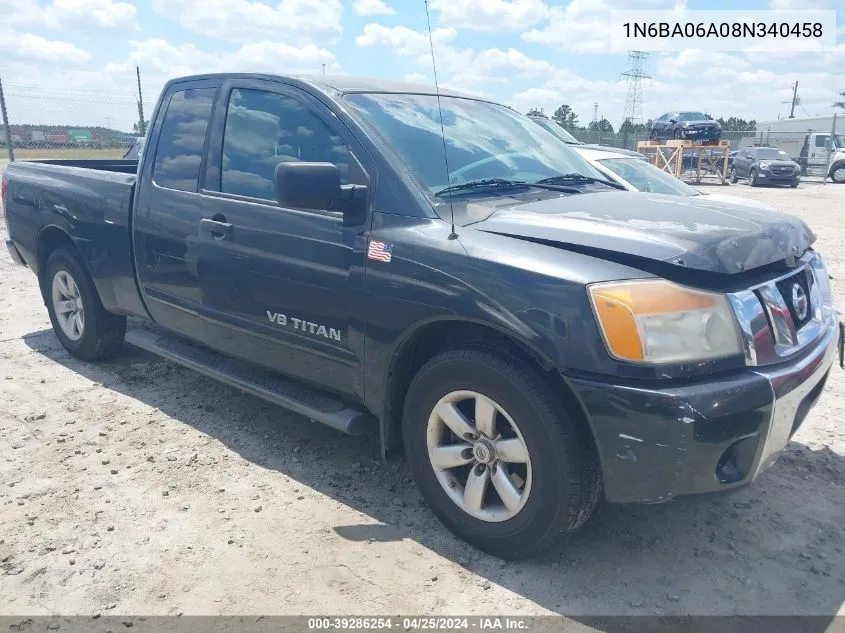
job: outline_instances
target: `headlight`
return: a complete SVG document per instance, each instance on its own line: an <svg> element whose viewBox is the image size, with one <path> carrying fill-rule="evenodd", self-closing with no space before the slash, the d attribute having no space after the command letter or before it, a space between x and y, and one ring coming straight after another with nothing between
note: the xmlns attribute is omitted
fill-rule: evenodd
<svg viewBox="0 0 845 633"><path fill-rule="evenodd" d="M588 287L591 302L606 345L611 355L620 360L652 364L694 362L742 353L742 346L732 310L725 295L690 289L665 280L634 280L594 284Z"/></svg>
<svg viewBox="0 0 845 633"><path fill-rule="evenodd" d="M794 173L799 173L801 169L800 165L796 164L794 167Z"/></svg>
<svg viewBox="0 0 845 633"><path fill-rule="evenodd" d="M768 170L770 167L770 163L765 161L761 162L759 164L760 169L764 170Z"/></svg>

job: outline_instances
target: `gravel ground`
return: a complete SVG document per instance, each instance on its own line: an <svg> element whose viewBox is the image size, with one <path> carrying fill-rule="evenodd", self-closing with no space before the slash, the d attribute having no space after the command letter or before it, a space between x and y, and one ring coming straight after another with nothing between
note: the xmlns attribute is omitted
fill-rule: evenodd
<svg viewBox="0 0 845 633"><path fill-rule="evenodd" d="M97 614L522 614L564 613L574 618L596 614L845 614L845 440L841 412L845 405L844 373L836 368L820 401L778 463L750 487L729 497L627 507L602 505L580 533L541 561L506 563L472 549L449 534L425 508L403 463L381 463L376 441L346 437L130 347L114 362L87 365L68 356L52 333L30 271L16 267L4 252L0 261L0 615ZM839 310L845 308L844 187L806 184L795 190L731 186L730 193L766 201L804 217L819 235L818 246L827 257Z"/></svg>

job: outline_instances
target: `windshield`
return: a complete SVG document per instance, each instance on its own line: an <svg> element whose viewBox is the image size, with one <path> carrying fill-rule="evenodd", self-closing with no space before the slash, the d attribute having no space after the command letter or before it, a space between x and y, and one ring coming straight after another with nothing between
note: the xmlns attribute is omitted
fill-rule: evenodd
<svg viewBox="0 0 845 633"><path fill-rule="evenodd" d="M548 119L532 118L530 119L565 142L571 144L580 144L580 142L566 130L561 126L555 122Z"/></svg>
<svg viewBox="0 0 845 633"><path fill-rule="evenodd" d="M755 152L756 158L764 160L791 160L789 156L782 150L776 149L757 149Z"/></svg>
<svg viewBox="0 0 845 633"><path fill-rule="evenodd" d="M628 182L640 191L672 195L689 196L701 195L698 191L648 162L635 158L614 158L612 159L598 159L599 163Z"/></svg>
<svg viewBox="0 0 845 633"><path fill-rule="evenodd" d="M838 135L834 135L835 147L839 149L841 149L845 148L845 135L841 135L837 134Z"/></svg>
<svg viewBox="0 0 845 633"><path fill-rule="evenodd" d="M700 121L707 120L707 117L703 113L697 112L683 112L679 114L678 119L680 121Z"/></svg>
<svg viewBox="0 0 845 633"><path fill-rule="evenodd" d="M449 173L448 178L436 95L402 94L351 94L346 97L347 102L379 133L398 155L418 182L432 194L448 186L475 180L497 178L532 182L565 173L577 173L596 178L604 178L601 174L554 135L525 116L505 107L487 102L457 97L440 97Z"/></svg>

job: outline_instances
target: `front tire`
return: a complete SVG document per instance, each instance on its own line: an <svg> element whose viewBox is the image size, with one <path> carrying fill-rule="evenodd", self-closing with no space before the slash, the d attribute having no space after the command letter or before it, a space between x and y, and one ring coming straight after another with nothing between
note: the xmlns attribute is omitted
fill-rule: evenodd
<svg viewBox="0 0 845 633"><path fill-rule="evenodd" d="M830 176L833 181L838 184L845 184L845 164L841 164L834 167L831 171Z"/></svg>
<svg viewBox="0 0 845 633"><path fill-rule="evenodd" d="M735 185L738 181L738 177L737 172L735 167L732 167L730 173L730 182Z"/></svg>
<svg viewBox="0 0 845 633"><path fill-rule="evenodd" d="M41 287L54 332L61 343L70 354L82 360L91 361L106 358L118 352L122 345L126 329L126 318L107 312L103 307L94 285L76 252L69 247L61 247L51 254L42 272Z"/></svg>
<svg viewBox="0 0 845 633"><path fill-rule="evenodd" d="M598 500L601 487L597 457L585 429L580 428L540 374L518 357L480 345L464 347L436 355L419 370L408 389L404 408L403 429L406 457L422 495L443 524L459 537L482 550L505 559L521 558L542 552L560 538L571 534L587 520Z"/></svg>
<svg viewBox="0 0 845 633"><path fill-rule="evenodd" d="M673 136L675 140L682 140L683 138L683 132L679 129L675 129L674 132Z"/></svg>
<svg viewBox="0 0 845 633"><path fill-rule="evenodd" d="M755 169L751 169L749 175L749 179L748 179L750 186L754 187L758 186L757 175L757 173Z"/></svg>

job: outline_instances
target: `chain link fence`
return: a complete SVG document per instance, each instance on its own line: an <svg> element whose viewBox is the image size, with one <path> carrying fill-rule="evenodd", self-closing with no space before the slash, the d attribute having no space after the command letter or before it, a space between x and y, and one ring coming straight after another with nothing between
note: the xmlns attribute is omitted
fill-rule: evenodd
<svg viewBox="0 0 845 633"><path fill-rule="evenodd" d="M139 135L139 109L136 97L132 92L125 93L76 89L39 87L2 83L2 96L5 102L8 125L0 126L0 160L13 159L122 158Z"/></svg>

